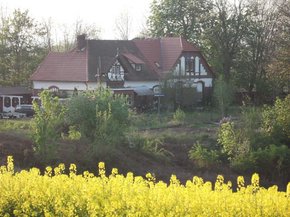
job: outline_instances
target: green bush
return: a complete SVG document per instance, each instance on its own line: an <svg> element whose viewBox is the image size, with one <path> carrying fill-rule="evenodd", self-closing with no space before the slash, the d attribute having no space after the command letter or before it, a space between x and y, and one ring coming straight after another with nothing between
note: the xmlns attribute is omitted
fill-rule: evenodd
<svg viewBox="0 0 290 217"><path fill-rule="evenodd" d="M262 128L266 135L275 138L277 142L287 144L290 148L290 97L290 93L284 100L278 99L275 102L274 106L265 108L262 113Z"/></svg>
<svg viewBox="0 0 290 217"><path fill-rule="evenodd" d="M186 116L185 112L181 109L179 108L178 108L173 115L173 121L179 124L184 124Z"/></svg>
<svg viewBox="0 0 290 217"><path fill-rule="evenodd" d="M167 159L173 156L173 154L164 148L162 147L164 143L164 139L161 137L152 137L147 134L146 133L142 135L138 133L134 132L129 133L127 136L129 142L130 148L133 148L144 153L149 154L152 156L159 158Z"/></svg>
<svg viewBox="0 0 290 217"><path fill-rule="evenodd" d="M204 169L209 169L219 163L219 158L220 156L218 151L216 150L209 150L201 145L200 143L196 143L189 152L188 155L190 159L194 161L195 165L199 168Z"/></svg>
<svg viewBox="0 0 290 217"><path fill-rule="evenodd" d="M253 107L249 108L244 107L240 121L236 124L232 122L226 122L221 125L218 134L218 141L221 145L222 150L228 157L231 167L239 171L258 172L270 178L276 177L283 178L289 177L290 157L289 140L290 142L290 94L283 100L277 99L274 105L266 107L261 111L258 109Z"/></svg>
<svg viewBox="0 0 290 217"><path fill-rule="evenodd" d="M39 106L36 101L33 102L33 106L35 113L34 117L32 120L32 135L35 145L34 149L37 156L42 161L46 163L54 158L57 150L58 146L57 142L59 138L61 138L62 129L64 121L65 110L64 106L62 106L57 97L53 97L49 91L44 91L40 94L41 102L42 106Z"/></svg>
<svg viewBox="0 0 290 217"><path fill-rule="evenodd" d="M237 158L237 157L246 156L247 152L248 154L250 150L250 142L247 137L244 133L243 129L239 129L235 128L235 126L234 122L226 122L222 124L218 132L218 139L217 139L219 143L222 147L222 151L228 155L228 159L231 160Z"/></svg>
<svg viewBox="0 0 290 217"><path fill-rule="evenodd" d="M68 104L68 110L66 114L66 120L67 124L71 126L75 126L75 129L79 131L81 135L82 138L87 138L91 140L92 141L94 137L96 126L96 122L95 118L96 114L96 102L89 97L89 95L80 95L72 97Z"/></svg>
<svg viewBox="0 0 290 217"><path fill-rule="evenodd" d="M242 171L245 172L245 171L250 173L257 172L270 179L280 178L289 179L290 177L289 173L290 163L290 149L285 145L280 146L274 145L270 145L264 148L259 148L256 150L254 150L247 155L247 157L239 157L239 156L232 160L230 164L232 168L240 172Z"/></svg>
<svg viewBox="0 0 290 217"><path fill-rule="evenodd" d="M91 147L90 153L94 156L98 155L100 149L110 151L110 148L101 148L101 146L110 146L112 147L118 144L125 142L125 135L129 128L129 109L126 97L119 95L114 95L110 90L102 88L92 92L87 92L83 95L73 97L68 105L67 120L68 125L74 126L76 130L80 132L81 138L90 141Z"/></svg>
<svg viewBox="0 0 290 217"><path fill-rule="evenodd" d="M263 149L261 148L260 148L252 153L251 154L251 158L253 159L255 167L257 171L258 172L267 176L270 178L280 177L282 176L286 178L285 176L286 176L290 177L289 175L290 161L290 149L285 145L278 146L276 145L271 145Z"/></svg>

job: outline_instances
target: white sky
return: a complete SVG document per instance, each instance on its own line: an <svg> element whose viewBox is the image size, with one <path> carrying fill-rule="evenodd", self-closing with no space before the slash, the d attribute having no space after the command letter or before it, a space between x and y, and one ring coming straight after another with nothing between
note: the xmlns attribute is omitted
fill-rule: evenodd
<svg viewBox="0 0 290 217"><path fill-rule="evenodd" d="M101 29L101 39L116 39L114 32L116 19L123 12L127 10L131 21L132 29L130 32L130 38L135 38L142 29L146 22L146 18L150 12L150 5L153 0L0 0L0 7L7 9L9 13L18 8L22 10L28 9L30 17L34 18L38 21L45 19L51 18L54 23L59 24L65 24L69 25L74 23L77 20L82 20L86 23L90 24L94 24Z"/></svg>

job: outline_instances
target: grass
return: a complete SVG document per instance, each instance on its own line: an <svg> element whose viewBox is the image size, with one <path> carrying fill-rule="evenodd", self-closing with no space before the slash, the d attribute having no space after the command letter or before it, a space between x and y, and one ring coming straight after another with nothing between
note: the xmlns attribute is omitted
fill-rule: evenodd
<svg viewBox="0 0 290 217"><path fill-rule="evenodd" d="M30 127L31 123L31 119L0 119L0 133L4 133L8 135L19 137L29 138L31 134L31 129Z"/></svg>
<svg viewBox="0 0 290 217"><path fill-rule="evenodd" d="M30 130L30 126L31 120L29 119L18 119L14 120L10 119L0 119L0 131L6 131L19 130L21 131L26 130Z"/></svg>

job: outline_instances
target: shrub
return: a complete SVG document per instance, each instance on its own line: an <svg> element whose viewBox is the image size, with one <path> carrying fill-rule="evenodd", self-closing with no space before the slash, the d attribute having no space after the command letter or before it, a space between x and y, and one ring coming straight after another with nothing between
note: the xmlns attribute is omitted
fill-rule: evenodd
<svg viewBox="0 0 290 217"><path fill-rule="evenodd" d="M32 121L32 136L35 143L34 149L37 156L40 160L45 162L49 161L54 158L56 152L58 147L57 141L61 136L62 128L64 120L65 109L60 103L58 97L53 97L49 91L43 91L40 95L42 106L39 106L36 101L33 102L33 106L35 113L34 117Z"/></svg>
<svg viewBox="0 0 290 217"><path fill-rule="evenodd" d="M204 169L209 169L211 168L218 163L219 163L219 154L217 150L209 150L201 145L200 143L196 143L189 152L188 155L190 159L194 161L195 165L199 168Z"/></svg>
<svg viewBox="0 0 290 217"><path fill-rule="evenodd" d="M90 154L94 155L96 156L101 146L114 146L125 141L125 134L129 128L129 109L126 98L120 95L114 95L110 90L101 88L93 92L87 92L83 95L73 97L69 104L67 119L68 124L75 127L75 129L79 131L82 138L90 140L91 146ZM111 149L101 149L109 151Z"/></svg>
<svg viewBox="0 0 290 217"><path fill-rule="evenodd" d="M186 114L185 113L182 109L178 108L173 115L173 121L180 124L184 124L185 118L186 118Z"/></svg>
<svg viewBox="0 0 290 217"><path fill-rule="evenodd" d="M66 121L68 125L75 126L75 129L79 131L81 135L82 138L87 138L91 140L92 141L93 140L96 127L96 122L95 118L96 114L96 102L92 99L91 99L89 95L85 94L86 95L80 95L72 97L68 104L68 110L66 114Z"/></svg>
<svg viewBox="0 0 290 217"><path fill-rule="evenodd" d="M268 177L274 179L272 178L279 177L290 178L289 174L290 162L290 149L285 145L278 146L276 145L271 145L263 149L261 148L260 148L252 153L251 154L251 158L253 159L255 168L258 172L263 174Z"/></svg>
<svg viewBox="0 0 290 217"><path fill-rule="evenodd" d="M162 147L164 143L164 139L159 137L154 137L154 138L147 135L148 134L143 135L137 134L139 133L132 132L127 136L129 141L130 148L133 148L137 150L151 155L158 158L163 158L167 159L173 156L173 154L167 150Z"/></svg>
<svg viewBox="0 0 290 217"><path fill-rule="evenodd" d="M290 138L290 93L284 100L278 99L275 102L274 106L272 107L267 107L263 110L262 115L262 128L266 135L270 136L275 138L277 142L288 144L289 148L290 146L290 142L289 144Z"/></svg>
<svg viewBox="0 0 290 217"><path fill-rule="evenodd" d="M218 141L222 146L222 151L228 155L228 159L231 160L233 159L241 156L245 156L250 150L250 142L246 136L245 137L243 129L236 129L235 126L234 122L226 122L222 124L218 132Z"/></svg>

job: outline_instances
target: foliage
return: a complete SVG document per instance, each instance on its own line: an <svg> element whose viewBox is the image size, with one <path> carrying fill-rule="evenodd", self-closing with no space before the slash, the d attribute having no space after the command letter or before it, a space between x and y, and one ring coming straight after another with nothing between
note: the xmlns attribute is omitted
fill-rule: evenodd
<svg viewBox="0 0 290 217"><path fill-rule="evenodd" d="M219 158L220 156L217 150L210 150L206 148L198 142L197 142L188 153L189 159L193 160L195 164L198 168L208 169L213 168L213 166L219 163Z"/></svg>
<svg viewBox="0 0 290 217"><path fill-rule="evenodd" d="M186 116L185 112L181 109L179 108L178 108L173 115L173 121L177 123L184 124Z"/></svg>
<svg viewBox="0 0 290 217"><path fill-rule="evenodd" d="M64 133L62 133L62 137L64 140L79 141L81 138L81 134L78 130L77 131L75 126L74 126L69 126L69 129L67 137Z"/></svg>
<svg viewBox="0 0 290 217"><path fill-rule="evenodd" d="M234 123L232 122L227 122L222 124L220 128L218 133L218 137L217 141L222 145L222 151L228 155L229 161L241 156L245 158L246 154L250 151L250 145L248 140L244 137L243 132L242 130L236 129Z"/></svg>
<svg viewBox="0 0 290 217"><path fill-rule="evenodd" d="M40 27L38 23L36 22L29 15L27 10L23 12L19 10L15 10L11 16L7 17L1 15L0 26L1 27L0 36L0 84L5 85L29 85L29 77L39 64L42 59L46 53L45 49L43 48L39 39L44 35L44 30Z"/></svg>
<svg viewBox="0 0 290 217"><path fill-rule="evenodd" d="M246 90L253 102L260 103L265 102L283 92L283 88L289 88L289 60L289 18L290 16L289 11L290 5L289 1L276 1L272 0L262 1L250 0L246 1L242 0L233 1L225 0L216 0L212 1L204 0L154 0L151 5L151 14L148 19L149 31L152 37L176 36L180 36L196 44L200 47L214 71L223 75L226 83L230 83L233 79L239 88Z"/></svg>
<svg viewBox="0 0 290 217"><path fill-rule="evenodd" d="M176 36L181 36L191 41L199 42L200 38L201 32L207 20L207 16L211 7L210 1L204 0L154 0L151 5L151 15L148 20L149 30L152 36L156 37L173 35Z"/></svg>
<svg viewBox="0 0 290 217"><path fill-rule="evenodd" d="M47 162L53 158L57 150L57 141L61 136L62 128L64 120L65 109L60 103L58 97L52 97L50 92L45 90L40 95L41 102L42 106L38 105L36 101L33 102L33 108L35 112L34 117L32 121L32 133L33 139L35 143L35 151L37 155L42 161Z"/></svg>
<svg viewBox="0 0 290 217"><path fill-rule="evenodd" d="M277 5L277 2L273 1L267 1L263 2L257 1L250 1L248 6L249 10L247 21L247 28L244 34L244 39L245 45L242 45L238 57L237 65L236 63L237 78L239 86L247 90L252 98L253 92L259 94L259 98L265 100L263 96L270 94L270 89L269 82L266 76L268 64L274 54L277 38L280 33L277 31L279 24L277 21L280 15Z"/></svg>
<svg viewBox="0 0 290 217"><path fill-rule="evenodd" d="M290 106L289 95L283 100L277 99L273 106L264 107L261 112L258 108L248 108L244 107L242 113L240 123L236 124L230 121L222 124L218 133L218 141L221 145L223 152L227 154L231 167L240 171L258 171L269 178L272 179L276 177L280 177L285 179L289 178L288 171L289 165L289 155L290 151L289 144L289 122Z"/></svg>
<svg viewBox="0 0 290 217"><path fill-rule="evenodd" d="M164 143L164 139L161 137L153 136L153 137L148 135L147 133L143 134L137 133L133 131L127 135L128 140L130 149L131 148L133 148L144 153L149 154L155 157L160 158L167 159L173 156L173 154L164 148L163 149Z"/></svg>
<svg viewBox="0 0 290 217"><path fill-rule="evenodd" d="M93 140L95 132L96 126L95 115L96 117L96 105L95 100L94 100L87 95L79 95L77 96L73 96L69 102L68 103L68 108L66 116L66 120L67 124L71 126L75 126L75 129L79 131L81 135L82 138L88 138L92 140Z"/></svg>
<svg viewBox="0 0 290 217"><path fill-rule="evenodd" d="M283 178L288 179L290 178L289 174L290 162L290 149L285 145L278 146L276 145L271 145L263 149L261 148L260 148L256 151L252 152L250 158L252 158L255 163L253 165L257 172L262 172L268 177L275 178L276 176L281 177L285 177Z"/></svg>
<svg viewBox="0 0 290 217"><path fill-rule="evenodd" d="M290 138L290 93L284 100L278 99L275 102L274 106L272 107L267 107L263 110L262 115L262 127L265 133L269 136L276 138L278 142L283 142L281 143L287 144L287 142L290 148L289 140Z"/></svg>
<svg viewBox="0 0 290 217"><path fill-rule="evenodd" d="M237 180L238 186L237 191L232 191L232 182L225 182L224 177L219 175L215 184L203 181L203 179L195 176L192 180L188 180L185 185L181 184L175 175L171 177L170 184L155 180L154 176L148 173L145 178L129 173L125 175L119 174L117 168L112 169L111 175L106 176L105 163L99 163L99 175L96 176L86 170L83 174L78 175L76 165L71 164L69 168L69 174L65 175L65 165L61 164L55 168L47 167L44 175L40 175L39 169L33 168L27 171L14 172L12 159L9 159L8 166L1 166L0 173L0 186L1 190L0 201L0 216L7 216L120 216L226 216L287 216L290 211L290 183L285 192L278 191L278 186L273 186L267 189L259 185L259 174L253 174L250 184L246 185L243 177L239 176Z"/></svg>
<svg viewBox="0 0 290 217"><path fill-rule="evenodd" d="M15 131L13 132L20 130L29 130L30 128L30 122L26 120L7 120L3 119L2 121L0 118L0 131Z"/></svg>
<svg viewBox="0 0 290 217"><path fill-rule="evenodd" d="M234 92L234 88L232 84L225 81L223 76L221 74L218 79L215 81L214 92L214 97L217 104L220 110L222 117L223 117L227 116L228 110L233 101Z"/></svg>
<svg viewBox="0 0 290 217"><path fill-rule="evenodd" d="M207 27L204 31L203 38L203 45L206 49L205 50L209 58L210 63L215 71L221 73L224 77L226 84L233 78L233 72L236 68L235 69L235 64L236 60L241 48L242 42L245 36L246 29L248 25L247 21L250 8L245 1L240 0L235 2L226 0L215 0L211 11L208 19L211 21Z"/></svg>
<svg viewBox="0 0 290 217"><path fill-rule="evenodd" d="M128 125L129 121L129 109L126 98L120 95L114 95L110 90L106 89L100 89L93 92L88 92L83 95L78 96L74 96L69 103L68 107L67 120L68 125L74 126L76 130L80 132L81 137L91 140L91 154L97 154L99 146L113 146L122 143L125 139L125 134L129 129Z"/></svg>
<svg viewBox="0 0 290 217"><path fill-rule="evenodd" d="M279 19L275 20L280 28L278 28L278 33L276 38L276 42L275 44L277 48L272 56L272 58L267 70L267 79L271 80L272 88L274 91L274 96L276 96L282 92L288 92L284 90L287 89L289 93L290 86L289 82L290 72L289 70L290 66L290 62L288 61L290 58L290 12L289 14L290 8L290 0L286 1L282 1L282 5L278 8L279 10Z"/></svg>

